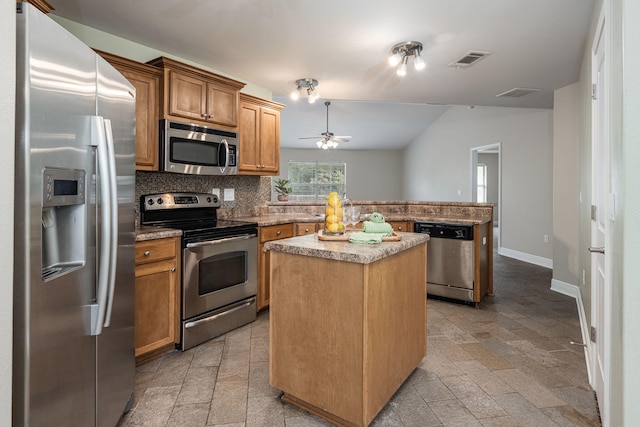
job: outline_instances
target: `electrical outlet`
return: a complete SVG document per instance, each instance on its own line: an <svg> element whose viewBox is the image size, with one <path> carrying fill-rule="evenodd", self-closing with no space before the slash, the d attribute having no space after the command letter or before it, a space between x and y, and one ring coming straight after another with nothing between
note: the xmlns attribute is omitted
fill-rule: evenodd
<svg viewBox="0 0 640 427"><path fill-rule="evenodd" d="M549 237L548 235L544 235L543 239L544 241L544 243L548 243L549 241Z"/></svg>
<svg viewBox="0 0 640 427"><path fill-rule="evenodd" d="M211 192L212 194L218 196L219 198L220 194L220 189L218 188L213 188Z"/></svg>
<svg viewBox="0 0 640 427"><path fill-rule="evenodd" d="M224 191L224 201L234 201L235 199L234 189L232 188L225 188Z"/></svg>

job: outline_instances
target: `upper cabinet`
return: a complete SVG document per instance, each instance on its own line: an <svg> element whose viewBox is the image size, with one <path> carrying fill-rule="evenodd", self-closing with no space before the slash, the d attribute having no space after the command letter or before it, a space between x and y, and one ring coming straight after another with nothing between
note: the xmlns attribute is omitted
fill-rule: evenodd
<svg viewBox="0 0 640 427"><path fill-rule="evenodd" d="M284 105L240 93L239 154L239 173L247 175L278 175L280 159L280 112L284 107Z"/></svg>
<svg viewBox="0 0 640 427"><path fill-rule="evenodd" d="M45 0L17 0L17 2L25 1L26 2L30 3L36 7L38 9L44 13L48 13L55 9Z"/></svg>
<svg viewBox="0 0 640 427"><path fill-rule="evenodd" d="M243 83L208 72L164 57L160 57L148 63L163 69L161 114L163 118L178 120L188 119L189 122L237 131L238 121L238 113L239 91L244 87Z"/></svg>
<svg viewBox="0 0 640 427"><path fill-rule="evenodd" d="M158 139L159 125L160 83L162 72L159 68L134 61L101 51L96 51L119 71L136 88L136 170L157 171L158 167L159 143Z"/></svg>

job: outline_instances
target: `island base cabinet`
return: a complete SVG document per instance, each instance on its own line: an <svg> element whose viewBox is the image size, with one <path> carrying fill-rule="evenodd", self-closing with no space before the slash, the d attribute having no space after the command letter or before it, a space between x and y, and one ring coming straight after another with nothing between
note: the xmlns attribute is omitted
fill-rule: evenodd
<svg viewBox="0 0 640 427"><path fill-rule="evenodd" d="M270 384L284 392L283 400L302 408L337 425L348 426L367 426L390 399L426 354L426 245L422 244L369 264L363 264L271 251L270 360Z"/></svg>

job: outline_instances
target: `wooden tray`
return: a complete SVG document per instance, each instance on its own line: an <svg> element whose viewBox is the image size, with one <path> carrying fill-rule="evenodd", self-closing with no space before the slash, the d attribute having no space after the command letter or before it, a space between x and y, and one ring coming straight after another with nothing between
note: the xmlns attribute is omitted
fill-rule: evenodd
<svg viewBox="0 0 640 427"><path fill-rule="evenodd" d="M324 230L320 229L317 233L319 240L332 241L348 241L350 234L357 232L362 230L352 231L348 231L344 234L340 235L325 235ZM402 237L395 232L394 231L392 236L383 237L383 241L400 241Z"/></svg>

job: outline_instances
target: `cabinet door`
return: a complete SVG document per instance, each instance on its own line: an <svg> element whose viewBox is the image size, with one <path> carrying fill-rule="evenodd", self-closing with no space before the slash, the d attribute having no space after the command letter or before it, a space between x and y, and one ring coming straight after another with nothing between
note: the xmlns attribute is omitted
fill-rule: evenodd
<svg viewBox="0 0 640 427"><path fill-rule="evenodd" d="M199 79L171 70L169 114L199 120L206 120L207 84L204 80Z"/></svg>
<svg viewBox="0 0 640 427"><path fill-rule="evenodd" d="M288 223L269 226L265 226L259 227L258 270L257 308L258 311L268 306L270 301L270 251L264 252L264 243L270 241L293 237L295 233L295 228L293 223Z"/></svg>
<svg viewBox="0 0 640 427"><path fill-rule="evenodd" d="M239 156L239 171L259 171L259 162L258 158L259 150L259 140L260 132L259 128L260 116L260 107L250 103L240 102L240 120L239 141L240 147Z"/></svg>
<svg viewBox="0 0 640 427"><path fill-rule="evenodd" d="M260 108L260 157L261 171L264 173L270 173L276 175L279 173L280 142L280 112L278 111L266 108Z"/></svg>
<svg viewBox="0 0 640 427"><path fill-rule="evenodd" d="M256 309L259 311L268 306L270 301L270 261L269 253L264 251L264 244L259 244L258 271L258 283Z"/></svg>
<svg viewBox="0 0 640 427"><path fill-rule="evenodd" d="M132 83L136 89L136 169L141 170L154 171L158 171L158 156L159 152L158 141L158 114L157 110L159 103L158 95L159 89L160 79L159 75L155 76L137 73L126 70L120 70L124 77Z"/></svg>
<svg viewBox="0 0 640 427"><path fill-rule="evenodd" d="M237 126L237 121L238 91L234 89L210 83L207 86L207 121L214 123L233 127Z"/></svg>
<svg viewBox="0 0 640 427"><path fill-rule="evenodd" d="M177 309L178 305L177 296L178 282L177 284L176 259L169 260L136 266L135 281L135 355L137 359L145 355L164 348L173 346L180 338L176 336L177 330Z"/></svg>

